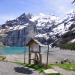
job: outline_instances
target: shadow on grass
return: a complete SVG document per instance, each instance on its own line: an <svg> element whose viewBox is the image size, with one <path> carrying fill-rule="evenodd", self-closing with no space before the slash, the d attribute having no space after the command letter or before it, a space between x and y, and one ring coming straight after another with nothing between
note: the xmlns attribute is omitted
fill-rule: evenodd
<svg viewBox="0 0 75 75"><path fill-rule="evenodd" d="M28 68L20 67L16 67L14 68L15 72L25 74L32 74L33 73L32 70L31 70Z"/></svg>

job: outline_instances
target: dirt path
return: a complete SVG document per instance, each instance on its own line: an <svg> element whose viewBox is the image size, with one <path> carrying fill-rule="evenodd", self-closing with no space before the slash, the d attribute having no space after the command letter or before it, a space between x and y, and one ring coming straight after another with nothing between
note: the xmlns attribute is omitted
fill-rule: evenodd
<svg viewBox="0 0 75 75"><path fill-rule="evenodd" d="M54 66L53 69L57 71L61 74L66 75L75 75L75 72L73 71L66 70L56 66Z"/></svg>
<svg viewBox="0 0 75 75"><path fill-rule="evenodd" d="M42 75L37 72L29 68L25 68L19 65L13 63L7 62L0 62L0 75Z"/></svg>

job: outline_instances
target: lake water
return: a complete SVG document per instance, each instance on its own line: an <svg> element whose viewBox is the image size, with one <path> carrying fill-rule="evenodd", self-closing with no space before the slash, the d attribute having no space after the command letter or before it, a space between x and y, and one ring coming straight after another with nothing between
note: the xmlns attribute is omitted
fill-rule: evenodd
<svg viewBox="0 0 75 75"><path fill-rule="evenodd" d="M28 52L28 48L26 47L1 47L0 50L0 55L6 55L19 54L23 54L25 52L23 51ZM44 46L46 47L41 47L42 52L45 52L46 53L48 49L48 47Z"/></svg>
<svg viewBox="0 0 75 75"><path fill-rule="evenodd" d="M4 48L0 48L0 55L5 55L18 54L23 54L25 50L26 52L27 50L27 48L25 47L2 47Z"/></svg>

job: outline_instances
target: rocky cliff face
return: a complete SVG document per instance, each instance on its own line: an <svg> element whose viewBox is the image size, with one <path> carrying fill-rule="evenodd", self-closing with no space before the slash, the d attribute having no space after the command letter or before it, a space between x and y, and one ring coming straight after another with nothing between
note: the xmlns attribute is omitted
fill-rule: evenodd
<svg viewBox="0 0 75 75"><path fill-rule="evenodd" d="M37 16L31 16L31 14L25 14L25 13L20 16L14 20L7 21L6 23L0 26L0 43L1 41L4 45L9 46L24 46L28 41L29 40L31 39L29 38L34 38L34 37L36 38L44 44L50 44L50 45L58 43L58 39L60 41L64 39L63 37L66 33L67 35L67 32L71 32L74 33L75 31L75 13L73 13L75 12L71 13L66 16L62 20L58 17L54 16L41 14ZM69 41L73 39L75 38L73 38L71 39L67 41Z"/></svg>
<svg viewBox="0 0 75 75"><path fill-rule="evenodd" d="M25 13L21 15L21 16L14 20L8 21L0 27L0 35L7 35L4 37L2 36L1 43L2 41L4 45L9 46L24 46L29 39L34 37L35 35L35 31L36 33L35 28L36 28L35 25L36 27L35 23L30 21L29 19L30 19L29 15L25 15Z"/></svg>
<svg viewBox="0 0 75 75"><path fill-rule="evenodd" d="M32 25L32 27L30 26L28 27L24 27L23 29L19 30L9 31L7 34L7 35L3 41L5 41L3 43L8 46L24 46L25 45L28 40L29 42L29 39L34 37L34 30ZM33 33L33 34L32 35L32 33Z"/></svg>

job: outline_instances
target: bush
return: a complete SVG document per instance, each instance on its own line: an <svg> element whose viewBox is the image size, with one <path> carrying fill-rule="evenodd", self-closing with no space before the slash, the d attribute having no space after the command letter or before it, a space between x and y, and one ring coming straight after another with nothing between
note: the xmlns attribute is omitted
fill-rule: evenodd
<svg viewBox="0 0 75 75"><path fill-rule="evenodd" d="M44 72L42 71L47 68L44 67L44 65L37 64L39 65L31 64L27 64L24 66L31 68L32 68L40 72Z"/></svg>
<svg viewBox="0 0 75 75"><path fill-rule="evenodd" d="M5 56L0 56L0 61L3 61L7 58Z"/></svg>
<svg viewBox="0 0 75 75"><path fill-rule="evenodd" d="M75 43L69 43L67 44L61 44L60 47L62 49L66 49L75 50Z"/></svg>
<svg viewBox="0 0 75 75"><path fill-rule="evenodd" d="M59 73L53 73L51 74L47 74L50 75L62 75Z"/></svg>
<svg viewBox="0 0 75 75"><path fill-rule="evenodd" d="M66 70L75 71L75 64L59 64L56 66L58 66Z"/></svg>

